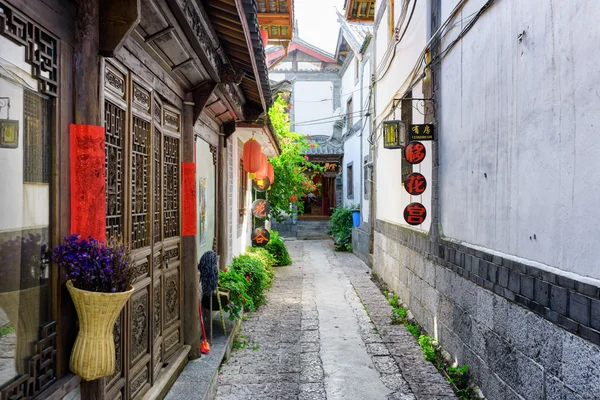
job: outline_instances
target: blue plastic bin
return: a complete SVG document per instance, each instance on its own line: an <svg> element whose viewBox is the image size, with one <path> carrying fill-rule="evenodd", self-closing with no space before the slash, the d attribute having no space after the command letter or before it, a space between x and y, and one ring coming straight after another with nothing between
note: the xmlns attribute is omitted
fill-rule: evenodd
<svg viewBox="0 0 600 400"><path fill-rule="evenodd" d="M353 220L353 224L354 228L356 228L360 226L360 210L353 210L352 215Z"/></svg>

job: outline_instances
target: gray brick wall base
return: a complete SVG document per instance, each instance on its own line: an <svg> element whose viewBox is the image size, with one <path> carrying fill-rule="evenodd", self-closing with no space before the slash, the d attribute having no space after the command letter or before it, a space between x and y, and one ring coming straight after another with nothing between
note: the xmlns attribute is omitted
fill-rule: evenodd
<svg viewBox="0 0 600 400"><path fill-rule="evenodd" d="M444 241L437 243L430 242L429 237L401 227L387 226L377 220L374 242L373 272L396 292L420 323L459 364L468 364L472 379L488 399L596 399L600 390L600 348L588 335L595 333L594 329L586 324L586 303L596 299L597 292L576 282L567 282L573 289L563 288L556 277L544 277L555 283L550 284L537 272L518 265L505 266L503 260L490 258L488 254L465 254L459 246L453 246ZM573 313L570 319L553 309L546 284L556 291L555 307L562 307L564 313ZM564 320L574 321L575 313L580 313L579 321L569 329ZM519 279L510 279L515 269L521 269ZM565 290L565 297L558 294L559 288ZM532 309L530 303L543 304L540 309L537 305ZM582 289L590 292L589 297L581 293ZM490 277L497 282L490 285ZM469 257L469 267L464 261ZM508 269L505 274L500 267ZM480 264L484 258L490 260ZM538 295L540 303L534 301ZM561 304L567 298L566 304Z"/></svg>
<svg viewBox="0 0 600 400"><path fill-rule="evenodd" d="M371 259L369 250L370 242L370 236L368 231L363 230L359 228L354 228L352 231L352 241L353 253L364 262L368 265L372 267L371 263Z"/></svg>

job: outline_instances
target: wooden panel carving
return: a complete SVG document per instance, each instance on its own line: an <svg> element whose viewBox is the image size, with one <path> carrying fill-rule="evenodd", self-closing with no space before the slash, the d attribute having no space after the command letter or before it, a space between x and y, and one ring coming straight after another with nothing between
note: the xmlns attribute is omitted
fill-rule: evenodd
<svg viewBox="0 0 600 400"><path fill-rule="evenodd" d="M131 359L133 365L139 358L148 353L149 345L149 297L147 289L143 289L132 296L131 317Z"/></svg>
<svg viewBox="0 0 600 400"><path fill-rule="evenodd" d="M105 87L117 95L121 99L125 97L125 78L123 74L119 71L113 68L109 64L105 64Z"/></svg>
<svg viewBox="0 0 600 400"><path fill-rule="evenodd" d="M34 398L40 393L50 387L56 380L55 372L56 350L55 345L56 335L56 323L52 322L42 327L41 338L35 345L36 353L29 361L29 374L23 374L17 379L3 387L0 391L0 398L14 400L29 400Z"/></svg>
<svg viewBox="0 0 600 400"><path fill-rule="evenodd" d="M164 345L164 353L168 353L179 344L180 340L180 336L179 338L180 333L179 328L165 338Z"/></svg>
<svg viewBox="0 0 600 400"><path fill-rule="evenodd" d="M162 265L162 258L160 254L160 252L158 252L158 254L154 256L153 263L154 270L155 269L160 269Z"/></svg>
<svg viewBox="0 0 600 400"><path fill-rule="evenodd" d="M211 42L211 35L209 33L208 19L206 16L202 16L198 4L193 0L183 0L183 10L186 20L194 33L198 43L209 61L215 72L222 70L222 63Z"/></svg>
<svg viewBox="0 0 600 400"><path fill-rule="evenodd" d="M167 261L174 260L178 260L179 258L179 248L177 245L177 247L167 250L165 250L164 255L164 259Z"/></svg>
<svg viewBox="0 0 600 400"><path fill-rule="evenodd" d="M146 112L150 113L150 93L146 90L140 86L134 83L133 86L133 92L132 101L135 106L137 106Z"/></svg>
<svg viewBox="0 0 600 400"><path fill-rule="evenodd" d="M164 308L165 312L164 320L166 326L178 320L179 318L179 300L180 296L179 289L179 270L174 270L174 271L166 275L164 280L165 302Z"/></svg>
<svg viewBox="0 0 600 400"><path fill-rule="evenodd" d="M162 332L161 321L161 291L162 287L160 279L157 279L154 285L153 291L154 311L153 321L154 325L154 341L158 338Z"/></svg>
<svg viewBox="0 0 600 400"><path fill-rule="evenodd" d="M215 165L216 167L217 159L217 147L213 145L209 144L209 148L212 155L212 159L213 165Z"/></svg>
<svg viewBox="0 0 600 400"><path fill-rule="evenodd" d="M179 170L180 166L179 147L179 139L169 136L164 136L163 155L164 155L163 174L163 199L164 239L180 236L179 199L180 188L179 187Z"/></svg>
<svg viewBox="0 0 600 400"><path fill-rule="evenodd" d="M135 274L136 278L143 277L147 276L149 272L149 263L147 259L142 259L132 267L136 270L135 271L134 276Z"/></svg>
<svg viewBox="0 0 600 400"><path fill-rule="evenodd" d="M132 249L139 249L150 245L149 207L149 200L148 198L149 186L150 127L151 123L138 117L134 116L133 120L131 166L131 192L132 238L131 245Z"/></svg>
<svg viewBox="0 0 600 400"><path fill-rule="evenodd" d="M164 126L173 130L177 132L180 132L180 115L176 113L172 112L168 110L164 110Z"/></svg>
<svg viewBox="0 0 600 400"><path fill-rule="evenodd" d="M25 56L25 61L32 66L32 70L31 75L38 80L40 90L45 94L56 97L58 89L58 42L57 38L4 2L0 2L0 34L6 37L19 45L26 47Z"/></svg>
<svg viewBox="0 0 600 400"><path fill-rule="evenodd" d="M122 336L123 329L122 325L123 319L123 311L117 319L113 328L113 336L115 348L115 372L112 377L106 378L107 382L106 387L109 388L111 387L121 378L123 369L123 349L122 342L123 334Z"/></svg>
<svg viewBox="0 0 600 400"><path fill-rule="evenodd" d="M107 239L115 237L120 237L123 230L123 212L122 208L123 200L123 156L125 120L125 110L108 101L105 101L105 147L106 189L107 202L106 219Z"/></svg>
<svg viewBox="0 0 600 400"><path fill-rule="evenodd" d="M149 374L148 367L144 366L137 376L133 377L130 381L130 398L135 398L143 388L146 383L149 383Z"/></svg>

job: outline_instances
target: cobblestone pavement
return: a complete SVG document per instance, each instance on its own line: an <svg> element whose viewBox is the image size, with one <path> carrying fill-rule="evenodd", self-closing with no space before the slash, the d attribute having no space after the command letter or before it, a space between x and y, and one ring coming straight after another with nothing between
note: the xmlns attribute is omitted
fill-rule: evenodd
<svg viewBox="0 0 600 400"><path fill-rule="evenodd" d="M333 252L331 241L291 241L286 243L294 262L292 266L276 268L276 277L268 294L268 303L254 313L249 313L237 342L245 344L244 348L235 350L220 371L217 400L284 399L310 400L315 399L395 399L410 400L455 398L455 394L430 362L425 361L417 343L403 325L391 325L391 306L371 279L369 269L353 254Z"/></svg>

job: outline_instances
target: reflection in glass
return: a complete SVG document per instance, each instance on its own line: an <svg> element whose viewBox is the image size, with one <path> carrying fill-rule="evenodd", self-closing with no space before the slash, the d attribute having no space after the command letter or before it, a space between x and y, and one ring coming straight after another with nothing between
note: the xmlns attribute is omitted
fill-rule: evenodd
<svg viewBox="0 0 600 400"><path fill-rule="evenodd" d="M9 71L13 79L0 78L0 96L10 98L10 120L18 120L18 142L16 148L0 148L0 349L0 388L11 382L19 375L30 374L30 359L36 353L35 344L40 340L40 327L51 320L50 263L49 259L50 177L51 140L54 115L54 100L40 94L35 89L38 85L29 73L30 67L21 63L25 58L24 49L0 37L0 52L10 60L0 59L0 66L5 71ZM9 110L0 109L0 119L7 119Z"/></svg>

